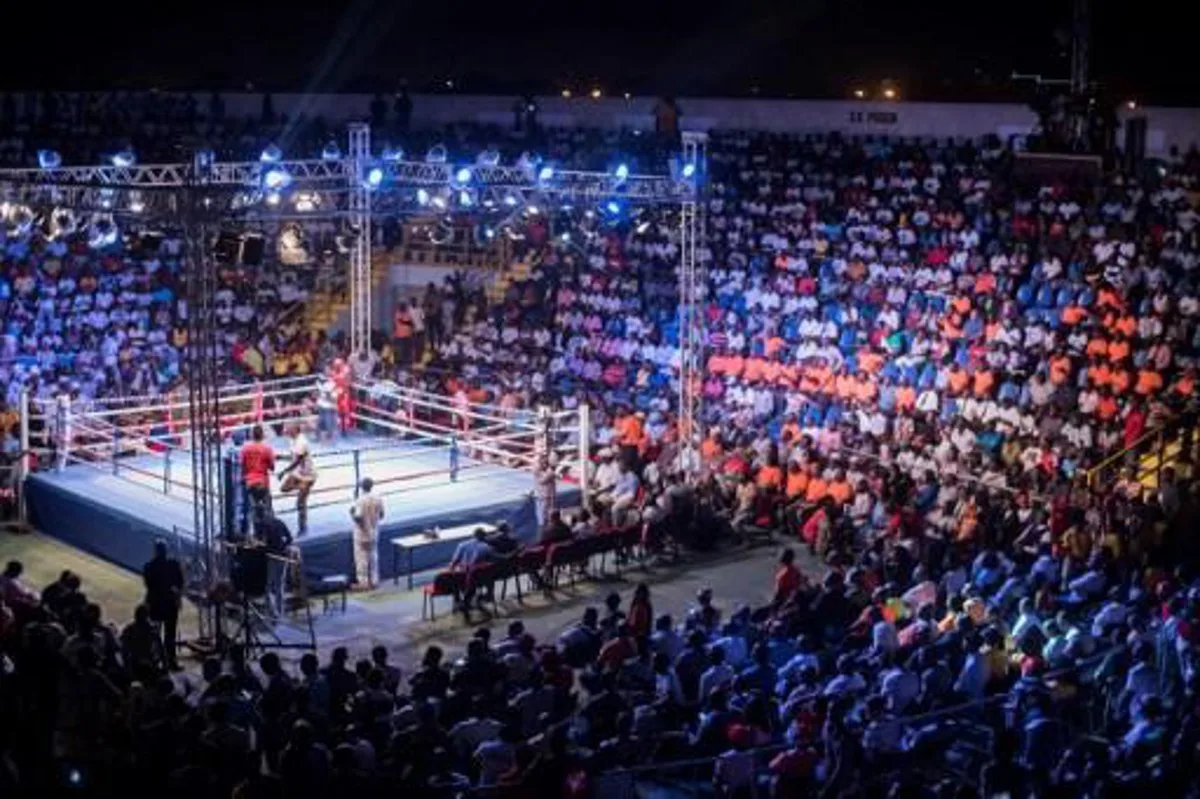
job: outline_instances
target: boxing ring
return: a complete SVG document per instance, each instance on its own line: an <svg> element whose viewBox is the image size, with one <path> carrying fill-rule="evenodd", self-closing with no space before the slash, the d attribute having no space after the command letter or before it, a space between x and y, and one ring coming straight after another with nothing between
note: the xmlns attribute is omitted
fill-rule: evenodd
<svg viewBox="0 0 1200 799"><path fill-rule="evenodd" d="M296 539L308 578L353 573L350 508L363 478L371 478L386 510L377 545L382 579L392 577L392 538L430 530L484 522L507 522L519 539L535 537L534 472L544 456L552 457L562 476L557 487L559 506L577 504L587 492L588 412L586 405L572 411L511 411L488 405L473 404L385 381L357 381L349 387L350 402L337 413L339 430L327 436L317 432L319 375L225 385L218 396L222 428L223 533L228 537L239 534L245 509L237 450L259 424L277 456L276 476L288 466L295 430L305 434L317 476L307 499L307 531ZM187 397L179 393L84 402L63 397L24 400L22 427L40 466L26 477L24 495L30 521L41 531L126 568L141 569L155 537L167 537L185 554L195 553L192 470ZM283 491L278 475L271 482L273 512L297 534L297 493ZM414 566L420 572L449 562L455 542L422 546Z"/></svg>

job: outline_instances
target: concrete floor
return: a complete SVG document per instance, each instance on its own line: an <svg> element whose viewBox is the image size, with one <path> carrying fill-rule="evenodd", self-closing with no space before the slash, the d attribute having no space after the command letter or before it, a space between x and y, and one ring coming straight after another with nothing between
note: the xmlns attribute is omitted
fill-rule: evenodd
<svg viewBox="0 0 1200 799"><path fill-rule="evenodd" d="M535 591L518 604L512 592L499 605L499 615L493 618L477 611L470 626L452 612L449 598L439 598L436 621L422 621L422 592L395 588L389 583L374 592L350 594L344 614L338 606L323 613L320 599L311 603L319 653L323 660L335 646L348 646L352 659L365 656L374 645L387 645L394 663L410 673L428 645L436 644L457 656L478 625L491 625L494 636L502 636L509 621L519 618L539 641L551 640L577 620L588 605L602 605L605 595L616 590L627 604L636 583L645 581L651 588L655 614L669 612L680 620L701 587L712 587L718 605L727 611L743 603L758 604L770 599L774 566L779 547L765 547L706 555L691 555L676 565L623 571L621 580L612 575L563 588L550 599ZM0 562L18 558L25 564L25 580L40 590L66 568L80 575L86 594L103 606L107 621L120 626L129 620L142 596L141 577L35 532L27 535L0 535ZM289 641L302 640L305 626L294 618L282 626L281 638ZM189 638L196 629L197 612L189 605L181 618L181 635ZM798 546L798 563L807 573L818 576L822 569ZM285 659L294 661L301 654L292 650ZM190 670L197 664L184 660Z"/></svg>

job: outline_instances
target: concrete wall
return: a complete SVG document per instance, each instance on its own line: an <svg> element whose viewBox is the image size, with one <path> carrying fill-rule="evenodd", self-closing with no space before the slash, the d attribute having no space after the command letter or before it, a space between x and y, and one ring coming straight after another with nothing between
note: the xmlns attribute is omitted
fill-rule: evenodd
<svg viewBox="0 0 1200 799"><path fill-rule="evenodd" d="M847 133L931 137L979 137L990 133L1006 138L1030 132L1037 119L1026 106L1018 104L971 104L834 100L788 100L705 98L679 98L683 127L703 131L715 128L802 132L842 131ZM538 97L540 122L545 125L652 129L655 98L589 98ZM414 95L413 122L418 127L464 121L509 125L512 120L513 96L449 95ZM1121 108L1121 117L1144 116L1148 119L1147 150L1151 156L1165 156L1173 145L1181 152L1200 144L1200 109L1147 107L1133 111ZM320 115L339 122L368 116L371 94L312 95L295 93L272 95L274 110L293 116L301 114ZM223 94L227 116L255 116L261 112L262 95L249 93ZM200 112L207 110L207 97L197 96ZM23 95L16 104L18 110L25 108Z"/></svg>

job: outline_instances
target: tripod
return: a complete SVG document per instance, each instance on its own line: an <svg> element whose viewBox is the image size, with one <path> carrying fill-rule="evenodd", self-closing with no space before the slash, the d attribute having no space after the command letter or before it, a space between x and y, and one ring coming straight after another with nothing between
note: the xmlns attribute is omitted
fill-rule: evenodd
<svg viewBox="0 0 1200 799"><path fill-rule="evenodd" d="M280 633L279 619L269 617L256 606L254 600L264 598L269 602L268 591L274 587L264 573L262 580L242 580L243 585L235 586L238 590L238 602L236 606L239 617L237 632L228 642L238 641L242 643L247 654L272 650L293 650L316 651L315 630L304 576L298 548L292 547L287 554L276 554L263 551L257 553L266 569L273 567L286 569L282 579L286 579L286 572L291 571L297 587L291 598L298 601L303 613L299 640L286 640Z"/></svg>

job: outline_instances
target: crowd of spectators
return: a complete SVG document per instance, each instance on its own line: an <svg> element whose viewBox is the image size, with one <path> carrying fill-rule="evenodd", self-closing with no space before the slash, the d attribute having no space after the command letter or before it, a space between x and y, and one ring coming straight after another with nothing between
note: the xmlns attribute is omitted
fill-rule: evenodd
<svg viewBox="0 0 1200 799"><path fill-rule="evenodd" d="M769 605L719 607L705 594L681 622L652 614L648 590L639 588L626 609L617 595L557 641L537 641L516 623L501 642L482 631L452 667L435 648L407 683L381 652L352 668L344 650L322 669L310 655L295 673L270 654L251 666L239 652L205 664L203 685L170 673L147 616L116 635L69 574L38 596L12 567L0 579L4 714L34 720L29 736L6 731L4 780L118 784L136 771L163 788L204 797L286 790L290 795L409 788L427 793L499 784L505 792L558 795L601 789L615 767L715 757L714 780L733 796L768 777L777 795L953 794L954 787L918 784L907 758L932 753L993 793L1098 795L1153 786L1178 796L1199 789L1189 769L1198 741L1195 439L1186 437L1153 482L1142 482L1137 458L1117 482L1086 480L1088 470L1164 423L1192 425L1200 338L1194 172L1189 160L1143 176L1112 173L1099 185L1019 182L1001 145L718 132L710 140L706 238L697 252L707 274L703 436L701 484L680 485L678 424L677 221L669 212L578 208L569 214L526 214L518 254L532 270L497 299L464 276L398 307L390 341L355 367L519 412L542 403L593 406L596 503L563 538L599 525L645 524L652 536L702 544L764 528L793 537L825 561L820 581L798 570L794 552L782 556ZM55 393L63 376L83 395L164 391L179 374L178 238L166 235L151 248L6 233L1 289L7 386ZM253 375L311 371L338 352L335 342L271 329L279 283L230 265L221 275L231 356ZM493 145L508 155L536 142L558 164L595 166L619 149L649 159L661 143L622 133L455 128L437 134L459 150ZM145 135L171 141L176 124L226 129L217 115L189 121L187 107ZM286 129L248 125L229 146L253 152ZM85 122L62 113L38 129L70 133Z"/></svg>

